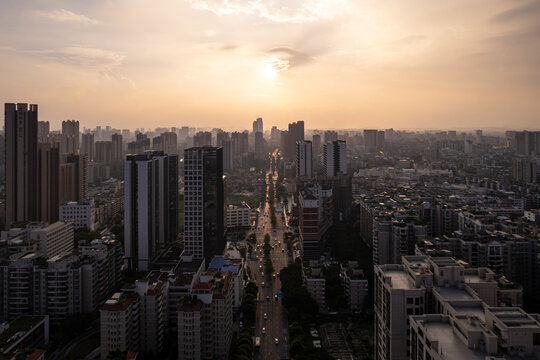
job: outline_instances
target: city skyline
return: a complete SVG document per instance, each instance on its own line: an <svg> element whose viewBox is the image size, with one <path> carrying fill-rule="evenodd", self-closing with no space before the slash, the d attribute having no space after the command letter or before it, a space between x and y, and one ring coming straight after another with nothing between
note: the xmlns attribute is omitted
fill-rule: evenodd
<svg viewBox="0 0 540 360"><path fill-rule="evenodd" d="M62 120L77 119L89 128L105 123L117 128L147 127L158 119L161 126L179 126L195 123L202 127L247 128L258 115L279 129L294 121L305 120L311 128L327 128L330 122L334 128L457 129L492 128L537 129L540 107L537 103L540 55L536 20L540 15L540 4L535 1L512 3L497 1L434 3L363 2L314 0L307 2L256 2L193 0L162 3L155 7L129 2L47 2L3 3L0 7L0 73L5 85L0 92L2 102L40 103L40 120L51 121L51 128L58 129Z"/></svg>

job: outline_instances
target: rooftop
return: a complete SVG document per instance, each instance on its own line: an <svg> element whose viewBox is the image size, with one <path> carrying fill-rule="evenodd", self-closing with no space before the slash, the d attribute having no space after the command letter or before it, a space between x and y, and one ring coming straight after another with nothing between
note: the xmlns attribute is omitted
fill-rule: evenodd
<svg viewBox="0 0 540 360"><path fill-rule="evenodd" d="M2 351L12 345L16 341L20 339L23 336L35 326L44 319L44 316L21 316L8 323L9 327L3 331L0 335L0 348Z"/></svg>
<svg viewBox="0 0 540 360"><path fill-rule="evenodd" d="M436 289L437 291L445 301L458 300L471 300L475 299L475 297L465 290L457 287L437 287Z"/></svg>
<svg viewBox="0 0 540 360"><path fill-rule="evenodd" d="M391 284L392 288L397 289L401 289L406 290L411 289L415 289L415 288L407 275L408 274L401 270L389 270L384 272L385 277L390 277L391 281Z"/></svg>
<svg viewBox="0 0 540 360"><path fill-rule="evenodd" d="M448 322L442 321L426 321L424 325L426 336L431 342L438 341L438 351L442 359L452 360L457 359L484 360L487 354L470 349L459 339L452 326Z"/></svg>

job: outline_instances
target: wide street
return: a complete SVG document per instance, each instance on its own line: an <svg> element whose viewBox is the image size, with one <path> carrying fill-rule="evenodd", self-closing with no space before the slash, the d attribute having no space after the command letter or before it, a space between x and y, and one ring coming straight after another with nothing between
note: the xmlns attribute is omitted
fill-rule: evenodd
<svg viewBox="0 0 540 360"><path fill-rule="evenodd" d="M272 229L269 203L266 202L260 214L257 227L254 231L257 235L257 244L253 249L253 253L249 260L249 266L252 274L259 288L256 322L254 332L254 337L260 337L261 341L260 350L253 355L255 359L288 359L288 343L286 311L282 305L282 299L276 299L276 295L280 292L281 284L279 277L279 273L282 268L287 266L288 261L286 246L283 242L283 234L286 229L281 214L276 214L276 228ZM265 268L263 247L265 234L269 234L271 238L270 243L273 247L270 254L274 269L274 274L263 274ZM276 211L282 211L282 205L275 203ZM269 171L267 175L267 196L269 191ZM274 174L274 182L277 177L277 173ZM267 320L263 319L266 313ZM262 333L265 328L265 334Z"/></svg>

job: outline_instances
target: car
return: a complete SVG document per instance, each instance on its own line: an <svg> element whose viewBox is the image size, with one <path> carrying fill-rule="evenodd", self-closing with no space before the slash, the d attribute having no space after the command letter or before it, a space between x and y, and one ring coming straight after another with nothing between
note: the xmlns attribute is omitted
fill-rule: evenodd
<svg viewBox="0 0 540 360"><path fill-rule="evenodd" d="M265 320L267 320L267 313L264 313L263 318Z"/></svg>
<svg viewBox="0 0 540 360"><path fill-rule="evenodd" d="M274 338L274 341L275 345L279 345L279 339L278 338Z"/></svg>
<svg viewBox="0 0 540 360"><path fill-rule="evenodd" d="M260 265L259 268L259 270L262 270L262 265Z"/></svg>
<svg viewBox="0 0 540 360"><path fill-rule="evenodd" d="M277 294L275 295L274 296L275 301L278 301L278 297Z"/></svg>
<svg viewBox="0 0 540 360"><path fill-rule="evenodd" d="M266 301L269 302L270 301L270 297L268 296L266 296Z"/></svg>
<svg viewBox="0 0 540 360"><path fill-rule="evenodd" d="M281 252L283 253L285 251L282 247Z"/></svg>
<svg viewBox="0 0 540 360"><path fill-rule="evenodd" d="M239 327L242 328L243 326L243 321L240 321L239 323Z"/></svg>
<svg viewBox="0 0 540 360"><path fill-rule="evenodd" d="M266 334L266 329L264 326L262 329L262 333L263 335Z"/></svg>
<svg viewBox="0 0 540 360"><path fill-rule="evenodd" d="M275 273L272 275L274 279L277 277L276 273Z"/></svg>

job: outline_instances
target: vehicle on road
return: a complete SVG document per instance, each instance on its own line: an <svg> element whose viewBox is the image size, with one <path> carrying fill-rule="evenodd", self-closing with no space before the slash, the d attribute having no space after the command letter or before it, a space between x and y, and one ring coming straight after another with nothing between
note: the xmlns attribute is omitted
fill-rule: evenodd
<svg viewBox="0 0 540 360"><path fill-rule="evenodd" d="M264 326L262 329L262 333L263 335L266 334L266 329Z"/></svg>
<svg viewBox="0 0 540 360"><path fill-rule="evenodd" d="M274 340L275 345L279 345L279 340L280 339L276 338Z"/></svg>
<svg viewBox="0 0 540 360"><path fill-rule="evenodd" d="M265 320L267 320L267 313L264 313L263 318Z"/></svg>
<svg viewBox="0 0 540 360"><path fill-rule="evenodd" d="M255 351L259 351L261 342L260 339L260 337L255 337L254 340L254 347Z"/></svg>
<svg viewBox="0 0 540 360"><path fill-rule="evenodd" d="M274 296L275 301L278 301L278 297L277 294L275 295Z"/></svg>
<svg viewBox="0 0 540 360"><path fill-rule="evenodd" d="M266 296L266 301L269 302L270 301L270 297L268 296Z"/></svg>

